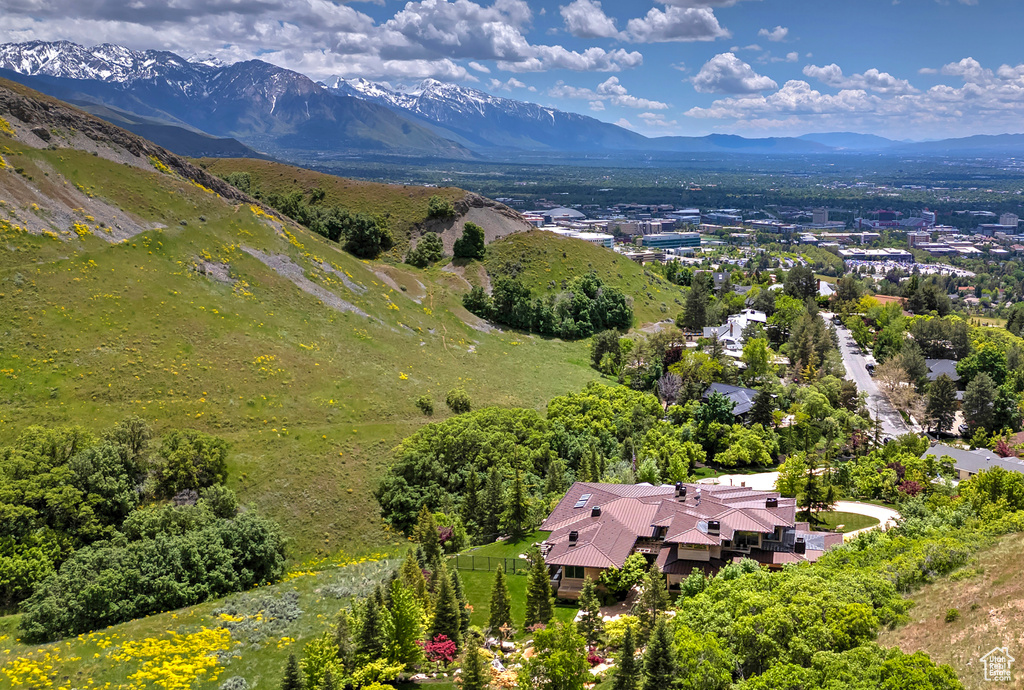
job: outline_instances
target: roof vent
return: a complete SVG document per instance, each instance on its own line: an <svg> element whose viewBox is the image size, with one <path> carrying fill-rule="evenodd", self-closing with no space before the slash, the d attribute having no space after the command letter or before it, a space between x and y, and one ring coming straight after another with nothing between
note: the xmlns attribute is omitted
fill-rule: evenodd
<svg viewBox="0 0 1024 690"><path fill-rule="evenodd" d="M592 517L596 518L601 516L601 510L600 506L593 506L591 513Z"/></svg>
<svg viewBox="0 0 1024 690"><path fill-rule="evenodd" d="M806 543L804 538L797 538L795 542L794 549L795 554L806 554Z"/></svg>
<svg viewBox="0 0 1024 690"><path fill-rule="evenodd" d="M766 508L778 508L779 504L777 497L768 497L765 504Z"/></svg>
<svg viewBox="0 0 1024 690"><path fill-rule="evenodd" d="M675 484L675 492L676 496L679 496L682 491L684 487L683 483L682 482L678 482L676 483Z"/></svg>
<svg viewBox="0 0 1024 690"><path fill-rule="evenodd" d="M574 531L570 531L568 539L569 539L569 546L575 546L578 540L578 531L572 530Z"/></svg>
<svg viewBox="0 0 1024 690"><path fill-rule="evenodd" d="M684 485L677 489L677 496L680 502L684 502L686 500L687 492L687 487Z"/></svg>
<svg viewBox="0 0 1024 690"><path fill-rule="evenodd" d="M707 522L707 535L719 535L721 530L721 526L720 521L712 520Z"/></svg>

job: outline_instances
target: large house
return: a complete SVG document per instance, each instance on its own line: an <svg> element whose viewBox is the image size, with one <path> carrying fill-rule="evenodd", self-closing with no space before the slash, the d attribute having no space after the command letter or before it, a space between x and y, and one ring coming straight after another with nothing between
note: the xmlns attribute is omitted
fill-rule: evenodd
<svg viewBox="0 0 1024 690"><path fill-rule="evenodd" d="M961 449L943 444L935 444L922 454L922 459L932 455L937 460L947 456L952 459L957 481L966 480L982 471L996 467L1000 467L1008 471L1024 474L1024 462L1017 458L1002 458L990 450L981 448L972 450Z"/></svg>
<svg viewBox="0 0 1024 690"><path fill-rule="evenodd" d="M842 534L811 533L805 523L797 523L795 498L783 498L776 492L759 491L744 487L690 484L653 486L648 484L626 485L576 482L540 527L551 532L542 549L558 598L577 599L585 577L597 580L606 568L621 568L632 553L642 553L649 562L657 562L672 589L696 568L710 574L735 558L748 557L775 569L785 564L816 560L827 549L842 542Z"/></svg>
<svg viewBox="0 0 1024 690"><path fill-rule="evenodd" d="M705 327L702 334L704 338L716 338L723 343L726 349L735 350L741 350L744 343L743 332L749 324L758 323L764 325L768 322L765 313L750 309L746 309L738 314L730 315L725 323L720 326Z"/></svg>
<svg viewBox="0 0 1024 690"><path fill-rule="evenodd" d="M702 396L702 400L706 402L714 393L718 393L734 403L733 412L734 416L741 420L752 410L758 391L753 389L721 383L711 383Z"/></svg>

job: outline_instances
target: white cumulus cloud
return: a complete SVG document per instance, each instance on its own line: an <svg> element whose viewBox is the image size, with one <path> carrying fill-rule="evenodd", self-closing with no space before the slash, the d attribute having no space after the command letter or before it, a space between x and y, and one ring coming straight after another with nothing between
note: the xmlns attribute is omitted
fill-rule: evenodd
<svg viewBox="0 0 1024 690"><path fill-rule="evenodd" d="M750 65L744 62L733 53L729 52L717 55L707 62L691 80L696 91L703 93L749 94L770 90L777 88L777 83L769 77L757 74Z"/></svg>

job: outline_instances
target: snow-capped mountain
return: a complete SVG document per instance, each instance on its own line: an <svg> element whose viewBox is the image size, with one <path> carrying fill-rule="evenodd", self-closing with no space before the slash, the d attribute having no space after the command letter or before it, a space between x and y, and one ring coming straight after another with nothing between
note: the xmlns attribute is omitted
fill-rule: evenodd
<svg viewBox="0 0 1024 690"><path fill-rule="evenodd" d="M174 53L162 51L137 51L108 43L88 48L72 42L34 42L0 45L0 74L56 97L87 104L97 104L178 125L184 124L215 136L234 137L261 150L313 150L330 155L356 151L465 157L470 153L457 144L381 105L334 93L301 74L257 60L224 65L206 56L188 60Z"/></svg>
<svg viewBox="0 0 1024 690"><path fill-rule="evenodd" d="M478 149L511 149L567 151L650 148L650 140L629 130L582 115L490 94L477 89L428 79L409 86L393 86L384 82L375 82L360 78L350 79L335 77L324 84L333 92L356 97L414 116L440 133Z"/></svg>

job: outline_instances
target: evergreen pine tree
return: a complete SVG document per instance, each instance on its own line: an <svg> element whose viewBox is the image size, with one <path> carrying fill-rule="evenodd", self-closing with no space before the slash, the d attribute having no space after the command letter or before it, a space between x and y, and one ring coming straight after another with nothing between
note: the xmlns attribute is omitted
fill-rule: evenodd
<svg viewBox="0 0 1024 690"><path fill-rule="evenodd" d="M814 522L815 518L814 514L819 508L822 502L822 494L820 485L815 470L814 465L812 462L809 466L803 494L800 500L800 506L805 509L808 522Z"/></svg>
<svg viewBox="0 0 1024 690"><path fill-rule="evenodd" d="M444 635L457 646L461 646L461 617L457 600L445 566L442 562L439 569L438 585L435 595L435 604L433 616L428 636L432 639L439 635Z"/></svg>
<svg viewBox="0 0 1024 690"><path fill-rule="evenodd" d="M511 599L503 566L499 565L496 572L491 594L489 619L487 626L492 634L500 639L503 635L502 627L512 627L511 608Z"/></svg>
<svg viewBox="0 0 1024 690"><path fill-rule="evenodd" d="M545 495L561 495L565 490L565 468L563 463L560 459L556 458L548 464L545 488Z"/></svg>
<svg viewBox="0 0 1024 690"><path fill-rule="evenodd" d="M643 662L643 675L641 690L662 690L673 687L677 673L677 669L674 646L666 618L662 615L656 622L645 652Z"/></svg>
<svg viewBox="0 0 1024 690"><path fill-rule="evenodd" d="M461 690L484 690L487 686L491 675L485 664L478 642L475 639L467 644L462 664L461 685Z"/></svg>
<svg viewBox="0 0 1024 690"><path fill-rule="evenodd" d="M535 547L530 554L531 568L528 575L526 609L524 628L539 623L547 624L551 620L553 613L550 579L547 566L539 551Z"/></svg>
<svg viewBox="0 0 1024 690"><path fill-rule="evenodd" d="M926 416L935 430L944 433L948 433L952 430L957 406L956 394L957 390L955 382L946 374L941 374L930 386L927 403ZM1020 313L1024 315L1024 309L1020 309Z"/></svg>
<svg viewBox="0 0 1024 690"><path fill-rule="evenodd" d="M493 541L500 535L500 520L504 510L504 481L500 472L496 466L492 466L489 472L485 489L485 501L481 507L482 515L481 520L482 536L485 541Z"/></svg>
<svg viewBox="0 0 1024 690"><path fill-rule="evenodd" d="M319 687L319 690L335 690L335 685L332 672L330 668L328 668L325 673L322 681Z"/></svg>
<svg viewBox="0 0 1024 690"><path fill-rule="evenodd" d="M617 668L613 681L612 690L638 690L641 670L635 656L636 646L633 625L628 625L625 630Z"/></svg>
<svg viewBox="0 0 1024 690"><path fill-rule="evenodd" d="M303 690L304 682L303 684L302 676L295 653L290 653L287 662L281 686L281 690Z"/></svg>
<svg viewBox="0 0 1024 690"><path fill-rule="evenodd" d="M415 593L421 604L426 606L428 602L428 593L426 581L424 577L420 563L417 559L415 551L410 550L401 568L401 580L404 586Z"/></svg>
<svg viewBox="0 0 1024 690"><path fill-rule="evenodd" d="M480 503L480 492L481 488L479 475L474 467L470 471L466 479L462 512L463 521L469 533L475 535L479 532L479 519L481 514Z"/></svg>
<svg viewBox="0 0 1024 690"><path fill-rule="evenodd" d="M577 475L577 480L581 482L591 482L593 479L593 473L591 461L591 454L585 452L580 459Z"/></svg>
<svg viewBox="0 0 1024 690"><path fill-rule="evenodd" d="M760 389L755 397L749 418L750 422L754 424L760 424L766 428L773 426L773 414L775 407L775 403L769 391L765 389Z"/></svg>
<svg viewBox="0 0 1024 690"><path fill-rule="evenodd" d="M342 609L338 615L335 630L334 642L338 650L338 657L344 667L350 668L353 666L356 652L356 646L353 637L353 625L354 617L350 609Z"/></svg>
<svg viewBox="0 0 1024 690"><path fill-rule="evenodd" d="M517 469L512 483L509 488L505 514L503 516L504 530L515 538L519 538L524 534L529 514L530 502L527 490L524 484L521 470Z"/></svg>
<svg viewBox="0 0 1024 690"><path fill-rule="evenodd" d="M419 512L413 538L419 543L423 550L424 561L422 561L429 570L435 570L441 559L443 553L436 522L433 515L425 503Z"/></svg>
<svg viewBox="0 0 1024 690"><path fill-rule="evenodd" d="M642 635L646 636L650 633L659 617L658 615L668 608L669 598L666 586L666 581L656 562L651 564L648 572L644 575L641 592L634 606L634 612L640 620Z"/></svg>
<svg viewBox="0 0 1024 690"><path fill-rule="evenodd" d="M460 617L460 631L464 639L469 630L471 613L468 602L466 597L463 582L456 567L451 570L451 584L458 606Z"/></svg>
<svg viewBox="0 0 1024 690"><path fill-rule="evenodd" d="M578 623L579 630L586 638L588 643L594 643L603 628L603 623L600 611L600 604L596 592L596 586L593 580L589 577L584 580L578 601L582 615Z"/></svg>
<svg viewBox="0 0 1024 690"><path fill-rule="evenodd" d="M376 659L384 656L386 641L384 633L384 613L381 609L376 596L371 596L366 598L360 618L356 644L357 653L364 655L371 659Z"/></svg>

